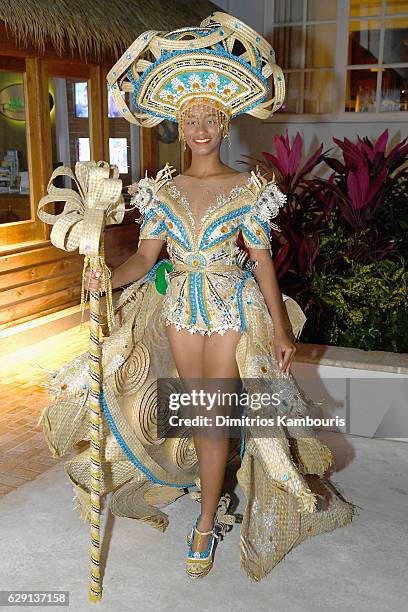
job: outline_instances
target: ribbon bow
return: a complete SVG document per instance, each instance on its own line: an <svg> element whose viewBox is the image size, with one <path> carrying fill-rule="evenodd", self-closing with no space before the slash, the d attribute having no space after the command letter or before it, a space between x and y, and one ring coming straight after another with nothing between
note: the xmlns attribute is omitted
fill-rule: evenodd
<svg viewBox="0 0 408 612"><path fill-rule="evenodd" d="M112 329L113 321L112 292L110 279L111 273L104 260L103 245L103 231L105 225L120 224L123 220L126 210L124 201L121 195L122 187L122 181L118 178L119 172L117 166L111 166L105 161L76 162L75 173L68 167L58 167L52 174L47 188L48 194L40 200L37 213L39 218L44 222L53 226L50 235L51 242L56 247L69 252L79 249L79 254L85 255L82 281L81 298L81 309L83 314L86 299L84 288L85 271L89 266L91 270L102 269L102 277L106 296L108 328ZM44 208L49 202L66 202L63 211L59 214L55 215L45 212ZM70 178L75 185L77 189L55 187L54 180L61 175Z"/></svg>
<svg viewBox="0 0 408 612"><path fill-rule="evenodd" d="M215 524L220 527L219 531L224 537L228 529L228 528L234 524L236 520L236 516L232 514L227 514L227 510L230 504L231 500L230 496L227 492L220 498L215 515Z"/></svg>
<svg viewBox="0 0 408 612"><path fill-rule="evenodd" d="M41 199L38 206L38 215L41 220L53 226L50 237L52 244L58 248L71 252L79 248L79 253L88 256L98 257L99 253L99 245L104 224L120 224L123 220L125 209L123 198L121 198L122 182L119 178L118 168L105 162L76 162L75 175L69 167L58 167L52 174L47 188L48 194ZM78 190L56 187L53 183L58 176L66 176L74 182ZM65 201L64 209L59 215L53 215L45 212L44 208L48 203Z"/></svg>
<svg viewBox="0 0 408 612"><path fill-rule="evenodd" d="M224 537L229 528L234 525L237 520L237 516L233 514L227 514L227 510L229 506L231 501L230 494L226 492L225 494L220 497L215 515L214 522L218 527L218 532ZM191 498L199 503L201 502L201 491L193 491L188 494Z"/></svg>

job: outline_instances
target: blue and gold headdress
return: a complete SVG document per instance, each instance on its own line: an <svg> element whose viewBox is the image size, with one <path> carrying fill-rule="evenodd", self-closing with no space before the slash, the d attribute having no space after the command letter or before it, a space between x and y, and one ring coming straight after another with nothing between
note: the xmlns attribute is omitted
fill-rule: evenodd
<svg viewBox="0 0 408 612"><path fill-rule="evenodd" d="M179 123L185 110L194 103L209 103L228 121L240 114L247 113L264 120L281 107L285 94L285 83L281 68L276 64L274 51L266 40L243 22L223 12L215 12L201 22L199 27L184 28L169 32L147 31L139 36L110 71L107 77L116 105L124 117L129 121L145 127L153 127L165 119ZM135 112L131 111L123 96L127 93L131 96Z"/></svg>

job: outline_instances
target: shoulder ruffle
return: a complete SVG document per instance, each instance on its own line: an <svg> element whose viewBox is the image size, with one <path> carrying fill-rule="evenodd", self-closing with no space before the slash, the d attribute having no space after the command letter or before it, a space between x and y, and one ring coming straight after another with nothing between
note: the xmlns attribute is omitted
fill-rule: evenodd
<svg viewBox="0 0 408 612"><path fill-rule="evenodd" d="M272 222L272 219L276 217L279 213L280 208L283 207L287 200L287 196L282 193L274 181L271 181L266 185L254 205L253 209L253 213L266 222L267 222L270 227L278 231L280 230L279 226Z"/></svg>
<svg viewBox="0 0 408 612"><path fill-rule="evenodd" d="M160 200L157 194L161 187L172 178L172 173L176 172L176 169L167 163L157 174L155 178L149 177L147 175L147 170L145 177L133 184L128 189L128 191L131 196L131 204L139 209L142 216L145 216L147 212L151 209L157 212Z"/></svg>
<svg viewBox="0 0 408 612"><path fill-rule="evenodd" d="M252 179L253 189L256 199L252 207L251 213L255 215L268 224L272 228L278 231L280 230L279 226L272 222L272 219L276 217L279 214L280 208L284 206L287 200L287 196L283 194L277 185L274 179L268 182L264 176L260 172L258 167L255 172L253 171L251 175Z"/></svg>

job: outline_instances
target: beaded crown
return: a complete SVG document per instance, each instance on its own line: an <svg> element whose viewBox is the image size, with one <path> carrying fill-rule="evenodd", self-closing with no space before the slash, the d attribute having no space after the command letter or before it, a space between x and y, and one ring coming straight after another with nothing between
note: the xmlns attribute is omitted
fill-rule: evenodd
<svg viewBox="0 0 408 612"><path fill-rule="evenodd" d="M242 113L247 113L265 120L283 104L285 93L285 82L281 68L276 64L274 51L268 42L254 30L238 19L224 12L215 12L201 22L200 27L189 27L168 32L148 31L141 34L127 50L106 76L118 109L127 120L145 127L153 127L165 119L175 122L179 122L182 111L198 98L204 99L231 119ZM127 92L131 96L134 112L130 110L124 96Z"/></svg>

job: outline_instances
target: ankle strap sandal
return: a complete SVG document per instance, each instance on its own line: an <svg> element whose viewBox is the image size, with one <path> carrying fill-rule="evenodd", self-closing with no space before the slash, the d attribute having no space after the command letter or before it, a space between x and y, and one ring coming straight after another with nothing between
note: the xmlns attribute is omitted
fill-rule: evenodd
<svg viewBox="0 0 408 612"><path fill-rule="evenodd" d="M213 554L215 542L219 538L216 524L211 531L202 531L197 528L197 525L201 516L200 513L190 533L187 537L188 549L186 560L186 573L191 577L197 578L207 575L211 568L213 563ZM197 542L197 546L200 546L202 536L211 535L207 548L201 552L192 550L195 532L198 534Z"/></svg>

